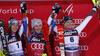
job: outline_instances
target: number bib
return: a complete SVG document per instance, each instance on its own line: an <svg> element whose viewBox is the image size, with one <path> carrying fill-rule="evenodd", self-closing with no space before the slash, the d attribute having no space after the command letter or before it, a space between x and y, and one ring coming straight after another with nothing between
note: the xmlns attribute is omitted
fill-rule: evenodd
<svg viewBox="0 0 100 56"><path fill-rule="evenodd" d="M64 37L65 49L67 51L71 52L79 50L79 44L78 46L79 42L79 36L66 36L68 37Z"/></svg>
<svg viewBox="0 0 100 56"><path fill-rule="evenodd" d="M23 52L22 49L22 45L21 41L19 41L12 43L8 44L9 53L12 54L20 53Z"/></svg>

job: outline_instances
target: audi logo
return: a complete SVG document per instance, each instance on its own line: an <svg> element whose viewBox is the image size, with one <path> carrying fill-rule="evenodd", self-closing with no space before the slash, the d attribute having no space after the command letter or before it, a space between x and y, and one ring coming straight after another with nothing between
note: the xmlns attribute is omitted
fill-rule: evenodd
<svg viewBox="0 0 100 56"><path fill-rule="evenodd" d="M31 46L32 49L43 49L44 51L44 45L46 44L40 43L32 43Z"/></svg>
<svg viewBox="0 0 100 56"><path fill-rule="evenodd" d="M79 24L85 19L73 19L74 24ZM61 24L59 23L63 20L61 19L57 19L56 24ZM61 23L64 24L64 22Z"/></svg>
<svg viewBox="0 0 100 56"><path fill-rule="evenodd" d="M82 37L86 37L87 35L87 33L85 32L81 32L79 36Z"/></svg>
<svg viewBox="0 0 100 56"><path fill-rule="evenodd" d="M82 19L73 19L73 20L75 24L79 24L84 20Z"/></svg>
<svg viewBox="0 0 100 56"><path fill-rule="evenodd" d="M24 53L27 53L27 49L25 47L24 49Z"/></svg>
<svg viewBox="0 0 100 56"><path fill-rule="evenodd" d="M86 51L90 48L86 45L80 45L79 48L80 46L80 51Z"/></svg>
<svg viewBox="0 0 100 56"><path fill-rule="evenodd" d="M86 51L90 48L86 45L79 45L79 50L82 51ZM59 46L56 46L55 49L57 52L61 50L60 49Z"/></svg>

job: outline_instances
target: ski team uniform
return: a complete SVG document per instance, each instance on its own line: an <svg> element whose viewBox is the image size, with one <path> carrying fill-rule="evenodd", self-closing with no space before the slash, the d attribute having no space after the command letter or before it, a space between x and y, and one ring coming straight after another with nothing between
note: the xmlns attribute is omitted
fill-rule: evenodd
<svg viewBox="0 0 100 56"><path fill-rule="evenodd" d="M64 30L64 44L65 44L65 52L66 52L66 56L69 56L69 54L68 54L69 52L76 52L76 51L79 51L79 35L81 32L82 31L91 19L92 17L91 15L89 15L84 20L79 26L70 31ZM59 46L59 40L58 40L59 39L56 33L56 36L53 38L54 39L54 49L53 50L55 51L53 52L55 56L60 56L61 54L59 54L59 52L57 52L57 50L55 50L57 46ZM57 26L55 24L56 21L54 21L55 19L51 18L51 16L49 17L49 19L48 19L48 24L50 26L50 25L54 25L51 27L51 31L53 30L55 32L57 33ZM55 43L57 43L55 44ZM60 50L59 50L60 51ZM59 55L58 55L59 54ZM77 56L77 55L76 56Z"/></svg>
<svg viewBox="0 0 100 56"><path fill-rule="evenodd" d="M8 52L9 56L24 56L24 52L23 52L21 39L20 37L20 40L17 41L16 37L15 39L15 34L10 35L13 36L11 37L13 38L8 40L9 35L7 33L6 37L8 46ZM19 35L21 38L22 32L24 31L20 30L19 31ZM21 29L22 25L20 28Z"/></svg>
<svg viewBox="0 0 100 56"><path fill-rule="evenodd" d="M45 42L42 32L40 33L42 34L34 34L36 33L32 34L28 31L27 44L27 52L28 56L42 56L42 55L45 51ZM23 21L24 28L25 36L27 32L27 22L25 21ZM43 38L38 38L38 37L42 37ZM23 19L25 19L24 17Z"/></svg>

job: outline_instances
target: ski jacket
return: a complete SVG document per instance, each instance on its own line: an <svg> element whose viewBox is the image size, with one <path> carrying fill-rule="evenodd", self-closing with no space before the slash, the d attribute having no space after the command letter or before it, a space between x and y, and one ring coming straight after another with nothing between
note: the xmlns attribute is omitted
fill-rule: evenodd
<svg viewBox="0 0 100 56"><path fill-rule="evenodd" d="M38 35L30 33L27 28L27 22L26 21L23 21L23 26L24 26L24 32L27 39L27 52L28 52L28 56L42 56L42 55L45 52L45 41L44 41L44 37L41 38L38 38ZM25 18L22 18L25 19ZM28 34L26 35L26 34ZM29 35L27 36L27 35Z"/></svg>
<svg viewBox="0 0 100 56"><path fill-rule="evenodd" d="M89 14L80 25L75 28L73 30L70 31L64 30L64 43L65 43L65 50L66 52L74 52L79 50L79 35L83 29L85 28L88 23L92 18L94 13L94 11L93 10ZM55 23L55 21L53 21L54 19L50 16L48 20L48 25L51 26L53 24L53 22ZM57 32L57 26L56 25L52 26L51 31L52 32L52 29L53 31L56 32L56 35L59 33ZM54 43L56 42L56 43L58 43L58 46L59 46L59 40L56 39L57 37L54 37L54 40L55 42ZM56 54L57 54L56 50L54 50L55 52L54 53L56 52ZM57 45L57 44L54 44L54 45ZM54 55L57 56L57 55ZM56 40L56 41L55 40ZM57 41L58 41L58 42Z"/></svg>
<svg viewBox="0 0 100 56"><path fill-rule="evenodd" d="M23 32L23 30L20 30L22 27L23 26L20 27L19 32L20 40L18 40L16 39L14 34L11 34L12 38L8 40L9 35L7 33L6 36L8 48L8 54L11 56L24 56L23 50L22 47L21 36Z"/></svg>

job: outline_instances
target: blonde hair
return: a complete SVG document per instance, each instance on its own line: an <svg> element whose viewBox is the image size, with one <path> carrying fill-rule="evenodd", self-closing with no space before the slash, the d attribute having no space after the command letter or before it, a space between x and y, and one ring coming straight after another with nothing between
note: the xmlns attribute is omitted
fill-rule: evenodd
<svg viewBox="0 0 100 56"><path fill-rule="evenodd" d="M33 26L32 31L33 34L35 31ZM43 30L40 31L43 32Z"/></svg>
<svg viewBox="0 0 100 56"><path fill-rule="evenodd" d="M32 33L34 33L35 29L34 31L34 26L32 29Z"/></svg>
<svg viewBox="0 0 100 56"><path fill-rule="evenodd" d="M67 27L66 24L67 20L64 24L64 29L65 31ZM73 29L75 26L73 22L73 24Z"/></svg>

